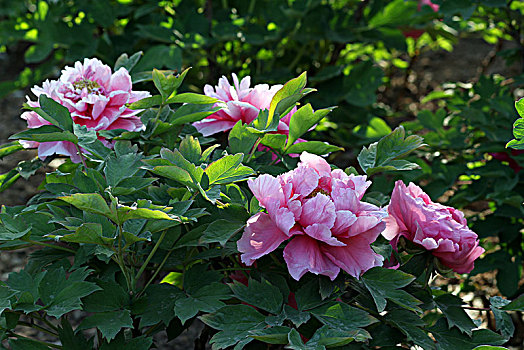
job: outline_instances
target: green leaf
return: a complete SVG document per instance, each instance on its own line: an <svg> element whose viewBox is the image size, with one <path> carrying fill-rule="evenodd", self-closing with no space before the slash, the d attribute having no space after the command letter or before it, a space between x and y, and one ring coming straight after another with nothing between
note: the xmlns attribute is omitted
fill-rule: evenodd
<svg viewBox="0 0 524 350"><path fill-rule="evenodd" d="M48 306L46 306L48 316L49 315L58 318L69 312L80 309L82 305L80 298L87 296L100 289L96 284L84 281L74 281L58 292L58 294ZM44 295L43 290L40 294Z"/></svg>
<svg viewBox="0 0 524 350"><path fill-rule="evenodd" d="M515 326L511 318L508 313L495 307L495 306L491 305L490 308L494 315L496 324L496 328L502 335L508 339L513 336L515 330Z"/></svg>
<svg viewBox="0 0 524 350"><path fill-rule="evenodd" d="M282 151L285 146L287 138L287 136L282 134L265 134L259 143L265 146L269 147L277 151Z"/></svg>
<svg viewBox="0 0 524 350"><path fill-rule="evenodd" d="M142 155L134 153L129 153L121 155L117 155L112 152L106 161L106 165L104 169L104 172L108 185L112 187L117 187L123 180L128 178L134 175L139 171L139 167L143 164L141 163Z"/></svg>
<svg viewBox="0 0 524 350"><path fill-rule="evenodd" d="M68 141L74 143L78 143L78 139L72 132L68 131L62 131L59 127L52 125L44 125L39 127L26 130L15 134L9 137L9 139L17 139L34 141L39 142L47 142L64 141Z"/></svg>
<svg viewBox="0 0 524 350"><path fill-rule="evenodd" d="M118 57L115 64L114 69L115 72L122 68L126 69L130 73L134 67L138 62L143 55L143 51L138 51L129 57L127 53L124 53Z"/></svg>
<svg viewBox="0 0 524 350"><path fill-rule="evenodd" d="M58 238L62 241L74 243L81 243L94 244L106 246L111 246L114 240L114 238L103 237L102 225L97 223L84 223L79 227L77 228L73 234L67 234L63 236L57 236L54 238Z"/></svg>
<svg viewBox="0 0 524 350"><path fill-rule="evenodd" d="M440 318L434 326L428 329L433 335L437 341L439 349L446 350L469 350L474 348L479 345L501 345L505 343L506 339L500 335L487 329L474 330L471 337L462 333L456 328L449 329L446 324L444 318Z"/></svg>
<svg viewBox="0 0 524 350"><path fill-rule="evenodd" d="M105 339L109 340L113 339L122 328L132 328L133 326L132 318L131 318L129 310L120 310L116 311L97 313L84 319L78 328L80 330L84 329L95 328L99 329Z"/></svg>
<svg viewBox="0 0 524 350"><path fill-rule="evenodd" d="M278 126L280 121L277 116L270 118L269 113L267 109L264 109L259 111L257 118L251 123L247 126L252 132L260 134L270 132L275 132L278 130Z"/></svg>
<svg viewBox="0 0 524 350"><path fill-rule="evenodd" d="M210 164L205 170L205 172L209 178L209 185L220 184L227 184L243 180L249 176L254 174L254 172L251 168L241 165L244 155L240 153L233 155L229 155L219 159Z"/></svg>
<svg viewBox="0 0 524 350"><path fill-rule="evenodd" d="M299 312L300 311L309 310L325 303L322 299L319 290L319 284L318 280L314 279L301 286L296 292L295 296Z"/></svg>
<svg viewBox="0 0 524 350"><path fill-rule="evenodd" d="M17 141L14 141L9 143L1 145L0 148L0 159L16 152L24 149L24 146L22 145Z"/></svg>
<svg viewBox="0 0 524 350"><path fill-rule="evenodd" d="M512 301L508 304L501 308L502 310L513 311L524 311L524 294L521 295Z"/></svg>
<svg viewBox="0 0 524 350"><path fill-rule="evenodd" d="M377 322L377 320L364 310L358 309L341 302L329 302L328 304L322 305L310 311L319 321L333 329L346 332L363 331L361 328ZM365 331L362 335L367 334L366 338L371 338Z"/></svg>
<svg viewBox="0 0 524 350"><path fill-rule="evenodd" d="M23 237L30 233L32 227L28 227L22 230L18 229L19 228L9 227L7 226L3 223L0 227L0 242L5 241L11 241L22 238ZM5 217L1 219L5 221Z"/></svg>
<svg viewBox="0 0 524 350"><path fill-rule="evenodd" d="M96 193L78 193L68 196L58 197L58 199L62 200L72 205L81 210L105 216L113 220L113 222L115 218L109 207L106 202L102 196Z"/></svg>
<svg viewBox="0 0 524 350"><path fill-rule="evenodd" d="M396 309L388 312L386 316L387 321L399 328L407 337L417 345L421 346L425 350L435 349L435 343L421 327L425 326L425 323L420 316L407 310Z"/></svg>
<svg viewBox="0 0 524 350"><path fill-rule="evenodd" d="M249 128L239 120L230 131L228 137L229 148L232 153L241 153L248 154L252 149L255 143L259 137L259 135L255 133Z"/></svg>
<svg viewBox="0 0 524 350"><path fill-rule="evenodd" d="M386 170L411 170L419 165L405 161L394 160L395 158L406 155L406 154L423 145L423 140L420 136L414 135L406 137L404 128L399 125L393 132L379 140L378 142L371 144L368 148L364 147L357 157L358 161L362 169L369 175L371 175L379 171Z"/></svg>
<svg viewBox="0 0 524 350"><path fill-rule="evenodd" d="M39 102L40 108L32 109L36 112L42 117L53 124L53 125L57 126L63 130L71 132L73 131L73 121L69 112L68 109L44 94L39 95Z"/></svg>
<svg viewBox="0 0 524 350"><path fill-rule="evenodd" d="M322 120L326 115L334 109L334 108L321 109L316 111L314 111L309 103L297 110L291 117L289 125L289 136L287 142L286 147L290 147L294 142L304 134L312 127Z"/></svg>
<svg viewBox="0 0 524 350"><path fill-rule="evenodd" d="M448 324L450 328L456 326L460 331L465 333L471 336L473 329L477 327L475 324L461 306L463 303L462 299L456 296L449 294L443 294L433 299L446 317Z"/></svg>
<svg viewBox="0 0 524 350"><path fill-rule="evenodd" d="M159 175L163 177L177 181L191 188L195 188L195 185L189 173L185 170L177 166L155 166L151 171L155 174Z"/></svg>
<svg viewBox="0 0 524 350"><path fill-rule="evenodd" d="M160 95L156 95L148 97L147 97L137 101L128 105L128 108L134 110L151 108L153 107L160 106L162 103L162 96Z"/></svg>
<svg viewBox="0 0 524 350"><path fill-rule="evenodd" d="M61 327L58 328L58 333L60 341L63 347L69 350L78 350L93 349L93 338L88 342L84 337L81 332L75 334L69 322L66 318L61 318Z"/></svg>
<svg viewBox="0 0 524 350"><path fill-rule="evenodd" d="M282 308L283 298L282 294L279 289L271 284L267 280L258 281L250 278L247 286L237 282L229 285L236 297L240 300L256 307L274 314L278 314Z"/></svg>
<svg viewBox="0 0 524 350"><path fill-rule="evenodd" d="M292 329L290 333L288 335L288 340L289 344L287 347L288 349L299 350L325 350L326 348L325 346L317 344L311 346L303 344L300 334L296 329Z"/></svg>
<svg viewBox="0 0 524 350"><path fill-rule="evenodd" d="M167 326L175 316L175 312L174 310L176 301L184 297L183 292L178 288L169 284L164 283L159 285L153 285L149 286L146 292L147 307L144 312L140 314L141 319L140 323L140 327L151 326L161 321Z"/></svg>
<svg viewBox="0 0 524 350"><path fill-rule="evenodd" d="M291 330L291 328L283 326L277 326L275 327L266 328L248 332L249 336L257 340L270 344L288 344L288 334Z"/></svg>
<svg viewBox="0 0 524 350"><path fill-rule="evenodd" d="M162 101L167 101L176 91L183 81L186 75L190 68L188 68L180 74L176 76L169 71L160 71L154 68L152 75L155 86L162 96ZM167 73L167 75L164 74Z"/></svg>
<svg viewBox="0 0 524 350"><path fill-rule="evenodd" d="M231 305L225 306L210 314L207 314L199 317L202 322L213 328L221 331L214 335L210 342L215 347L222 349L232 346L239 342L246 344L252 340L249 331L255 331L263 329L265 324L264 322L265 316L261 314L252 307L244 305Z"/></svg>
<svg viewBox="0 0 524 350"><path fill-rule="evenodd" d="M121 223L127 220L136 219L143 219L166 220L174 220L181 221L173 217L169 216L166 212L159 210L154 210L146 208L140 208L125 206L120 206L118 209L118 216Z"/></svg>
<svg viewBox="0 0 524 350"><path fill-rule="evenodd" d="M220 300L229 299L231 295L228 287L221 283L213 282L201 287L198 291L194 290L190 292L188 297L178 299L175 303L175 315L184 323L189 319L195 316L199 312L212 312L226 305Z"/></svg>
<svg viewBox="0 0 524 350"><path fill-rule="evenodd" d="M515 108L517 111L517 112L521 118L524 118L524 98L521 98L515 102ZM521 135L524 136L524 134Z"/></svg>
<svg viewBox="0 0 524 350"><path fill-rule="evenodd" d="M180 143L179 150L183 157L192 163L198 163L200 160L202 152L200 144L197 138L195 138L191 135L187 135Z"/></svg>
<svg viewBox="0 0 524 350"><path fill-rule="evenodd" d="M199 121L220 110L222 107L214 107L214 104L188 104L180 106L176 111L176 112L170 115L168 122L172 125L182 125L187 123L191 123Z"/></svg>
<svg viewBox="0 0 524 350"><path fill-rule="evenodd" d="M307 73L303 72L300 76L289 81L275 94L270 104L269 113L270 121L273 117L278 104L284 101L284 99L293 95L296 95L301 93L305 86L307 81ZM291 106L297 102L295 101L288 104ZM286 105L286 109L290 106Z"/></svg>
<svg viewBox="0 0 524 350"><path fill-rule="evenodd" d="M151 345L153 344L153 337L143 336L138 337L134 337L130 339L127 338L125 333L119 333L116 338L109 343L103 343L99 350L123 350L121 349L130 350L147 350L151 349Z"/></svg>
<svg viewBox="0 0 524 350"><path fill-rule="evenodd" d="M81 308L82 303L80 299L100 289L95 283L84 281L90 272L83 269L76 270L66 278L66 274L62 267L58 269L47 271L47 272L38 285L38 292L48 314L57 318L68 312Z"/></svg>
<svg viewBox="0 0 524 350"><path fill-rule="evenodd" d="M218 272L209 270L207 264L198 264L192 266L185 274L183 284L187 297L178 299L175 304L175 314L183 323L196 315L199 311L208 312L213 312L221 308L225 305L221 300L228 299L231 297L230 289L224 284L220 282L222 276Z"/></svg>
<svg viewBox="0 0 524 350"><path fill-rule="evenodd" d="M211 223L205 230L200 241L203 243L210 243L219 242L223 246L225 246L226 242L234 235L239 232L245 227L245 223L239 222L229 221L224 219L220 219Z"/></svg>
<svg viewBox="0 0 524 350"><path fill-rule="evenodd" d="M130 296L121 285L114 281L107 281L97 280L96 283L101 289L84 298L83 301L85 305L84 310L88 312L105 312L119 310L123 308L130 303Z"/></svg>
<svg viewBox="0 0 524 350"><path fill-rule="evenodd" d="M316 330L312 337L308 341L306 345L309 348L316 346L334 347L338 347L346 345L355 340L360 341L365 341L370 338L369 334L363 330L355 330L349 331L337 329L330 328L329 326L323 326Z"/></svg>
<svg viewBox="0 0 524 350"><path fill-rule="evenodd" d="M5 311L3 310L10 309L11 307L11 303L10 298L15 295L15 291L10 290L8 287L0 285L0 315Z"/></svg>
<svg viewBox="0 0 524 350"><path fill-rule="evenodd" d="M21 175L20 174L16 169L13 169L6 173L2 174L0 174L0 192L2 192L11 187Z"/></svg>
<svg viewBox="0 0 524 350"><path fill-rule="evenodd" d="M181 93L183 94L178 94L169 98L166 102L170 104L173 103L178 103L199 104L213 104L219 102L219 100L215 98L208 96L200 94L194 93Z"/></svg>
<svg viewBox="0 0 524 350"><path fill-rule="evenodd" d="M405 291L398 289L406 286L416 279L415 277L398 270L387 269L379 267L375 267L367 271L362 277L362 281L371 294L379 312L384 311L386 306L386 298L403 307L413 311L419 311L419 307L415 306L422 303Z"/></svg>
<svg viewBox="0 0 524 350"><path fill-rule="evenodd" d="M256 327L260 324L264 323L265 316L258 312L257 310L250 306L244 305L229 305L221 308L213 313L204 315L199 318L206 324L214 329L225 330L242 330L246 331Z"/></svg>
<svg viewBox="0 0 524 350"><path fill-rule="evenodd" d="M286 149L286 154L301 154L303 151L319 155L324 155L333 152L339 151L343 151L344 149L340 147L332 145L319 141L309 141L303 142L296 143L290 146Z"/></svg>

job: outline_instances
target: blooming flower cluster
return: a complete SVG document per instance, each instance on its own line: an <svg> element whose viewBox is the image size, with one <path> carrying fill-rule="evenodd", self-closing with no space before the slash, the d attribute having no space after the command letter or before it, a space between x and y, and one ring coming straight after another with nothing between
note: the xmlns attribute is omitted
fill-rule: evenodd
<svg viewBox="0 0 524 350"><path fill-rule="evenodd" d="M382 235L391 240L392 245L396 248L399 238L403 237L425 248L438 258L442 264L459 273L470 273L474 266L474 262L485 250L479 246L478 235L468 228L466 220L462 212L454 208L435 203L419 187L412 183L407 186L401 181L396 181L388 209L389 216L386 220L387 226Z"/></svg>
<svg viewBox="0 0 524 350"><path fill-rule="evenodd" d="M95 58L91 59L86 58L83 63L77 61L73 67L65 67L58 80L45 81L41 87L35 86L31 91L38 97L43 94L51 98L67 108L71 114L74 123L85 126L89 129L97 131L103 130L124 129L130 131L138 131L143 129L143 125L137 114L142 110L132 110L126 107L126 103L132 103L151 95L146 91L133 91L131 78L126 68L121 68L113 74L111 68ZM25 141L25 147L38 147L38 156L43 159L53 154L70 156L72 161L79 162L80 158L73 143L65 141L38 143ZM51 124L33 111L24 112L21 117L27 121L29 129ZM39 102L30 100L28 96L28 106L39 107Z"/></svg>
<svg viewBox="0 0 524 350"><path fill-rule="evenodd" d="M266 84L260 84L250 87L251 83L251 79L248 75L240 81L235 73L232 73L233 87L225 76L219 79L218 85L213 88L211 85L205 85L204 92L207 96L213 97L221 101L225 104L224 108L209 116L203 120L193 124L197 130L205 136L213 135L219 132L230 130L239 121L245 124L249 124L257 118L260 110L269 109L272 98L283 85L278 85L270 86ZM291 116L296 110L296 106L287 115L280 119L277 132L283 134L289 135L289 124Z"/></svg>
<svg viewBox="0 0 524 350"><path fill-rule="evenodd" d="M301 161L296 169L275 177L265 174L247 182L249 187L267 213L258 213L249 219L242 237L237 243L238 250L242 253L241 258L244 263L249 266L257 259L273 251L282 243L290 239L284 250L284 256L289 272L294 279L299 280L307 271L328 276L333 280L342 269L351 275L357 277L372 267L382 265L383 258L372 250L370 246L385 228L384 218L388 213L374 205L360 201L371 182L364 176L347 175L341 170L332 170L327 162L321 157L304 152L300 157Z"/></svg>

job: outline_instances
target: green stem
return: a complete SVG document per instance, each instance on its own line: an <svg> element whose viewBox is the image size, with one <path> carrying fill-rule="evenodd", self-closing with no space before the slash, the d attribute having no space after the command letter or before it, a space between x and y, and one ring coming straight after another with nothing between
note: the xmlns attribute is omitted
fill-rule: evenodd
<svg viewBox="0 0 524 350"><path fill-rule="evenodd" d="M162 322L163 321L159 322L148 329L145 333L146 336L150 336L154 330L158 328L158 326L160 326Z"/></svg>
<svg viewBox="0 0 524 350"><path fill-rule="evenodd" d="M31 341L45 346L50 347L57 349L63 349L63 346L39 340L34 339L20 335L10 331L8 331L9 336L24 339L26 339Z"/></svg>
<svg viewBox="0 0 524 350"><path fill-rule="evenodd" d="M88 169L82 152L79 146L77 145L79 144L75 144L75 146L78 152L81 159L82 164L83 164L84 169L84 173L87 173L87 169Z"/></svg>
<svg viewBox="0 0 524 350"><path fill-rule="evenodd" d="M19 321L18 324L24 326L36 329L37 330L41 331L53 336L57 336L58 338L58 334L52 331L42 327L35 324L23 321Z"/></svg>
<svg viewBox="0 0 524 350"><path fill-rule="evenodd" d="M151 136L153 136L156 129L158 125L158 121L162 110L164 108L164 104L162 104L159 108L156 116L153 122L153 128L151 134Z"/></svg>
<svg viewBox="0 0 524 350"><path fill-rule="evenodd" d="M152 276L146 284L142 290L137 297L138 298L147 288L154 280L159 273L162 269L173 250L170 250L166 255L160 264L157 268Z"/></svg>
<svg viewBox="0 0 524 350"><path fill-rule="evenodd" d="M53 331L58 332L58 327L57 327L54 325L48 320L46 318L35 312L34 312L30 314L30 317L32 317L43 322L53 330ZM23 315L25 313L19 313Z"/></svg>
<svg viewBox="0 0 524 350"><path fill-rule="evenodd" d="M129 292L130 291L134 288L132 288L133 285L130 279L130 276L128 271L125 265L124 261L122 244L123 228L121 224L118 225L119 229L118 246L117 254L118 258L118 262L117 262L125 277Z"/></svg>
<svg viewBox="0 0 524 350"><path fill-rule="evenodd" d="M251 152L249 153L246 161L245 162L245 163L249 163L254 154L254 153L258 147L258 146L260 143L262 138L258 138L253 147L252 148Z"/></svg>
<svg viewBox="0 0 524 350"><path fill-rule="evenodd" d="M150 253L141 267L135 277L135 284L139 278L146 268L146 267L158 249L165 236L168 230L164 230Z"/></svg>
<svg viewBox="0 0 524 350"><path fill-rule="evenodd" d="M76 254L76 251L73 250L68 248L57 245L50 244L48 243L40 242L29 239L24 239L25 242L31 243L35 245L39 245L41 246L48 247L60 250L66 251L73 254Z"/></svg>

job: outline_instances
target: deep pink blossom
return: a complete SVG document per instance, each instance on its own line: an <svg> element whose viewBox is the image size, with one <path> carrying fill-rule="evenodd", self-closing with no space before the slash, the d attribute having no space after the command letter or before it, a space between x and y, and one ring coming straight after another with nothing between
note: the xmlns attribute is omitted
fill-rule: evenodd
<svg viewBox="0 0 524 350"><path fill-rule="evenodd" d="M383 218L387 215L385 211L361 200L370 183L365 176L346 175L342 170L332 170L327 162L321 157L305 152L299 157L301 161L296 169L275 177L265 174L248 181L248 185L260 204L267 212L258 213L249 219L243 235L237 244L242 260L246 265L250 265L259 258L275 250L284 242L289 240L283 252L290 274L294 279L299 280L307 271L328 276L333 280L341 269L356 277L372 267L382 265L383 258L372 250L370 245L385 228Z"/></svg>
<svg viewBox="0 0 524 350"><path fill-rule="evenodd" d="M218 85L213 88L211 85L205 85L204 90L205 95L216 98L223 102L216 104L223 107L222 109L202 120L193 124L198 131L205 136L213 135L219 132L230 130L239 121L247 125L257 118L260 110L269 109L272 98L283 85L278 85L270 86L266 84L260 84L250 88L251 79L248 75L239 82L237 75L233 73L233 87L225 76L219 79ZM280 120L277 133L289 135L289 122L292 114L296 111L296 106L291 112Z"/></svg>
<svg viewBox="0 0 524 350"><path fill-rule="evenodd" d="M146 91L133 91L131 78L126 68L121 68L113 74L111 68L95 58L91 59L86 58L83 63L77 61L73 67L65 67L61 74L59 80L45 81L41 87L35 86L31 91L38 97L43 94L51 98L67 108L71 114L75 124L84 125L89 129L97 131L102 130L124 129L130 131L137 131L142 130L144 126L137 114L142 110L132 110L126 107L127 103L134 102L151 95ZM55 154L70 156L72 161L77 162L81 160L73 143L61 141L40 143L32 142L24 142L27 147L38 147L39 157L43 159L48 156ZM51 124L33 111L24 112L21 117L27 121L29 129ZM38 107L40 103L31 100L27 96L29 106Z"/></svg>
<svg viewBox="0 0 524 350"><path fill-rule="evenodd" d="M444 265L459 273L468 273L474 268L474 262L485 250L479 246L478 236L468 227L463 213L459 210L432 201L427 194L423 192L421 188L412 183L407 186L401 181L396 181L388 209L389 217L386 218L387 226L383 234L388 239L392 240L392 244L396 248L398 239L402 237L423 247L432 253Z"/></svg>

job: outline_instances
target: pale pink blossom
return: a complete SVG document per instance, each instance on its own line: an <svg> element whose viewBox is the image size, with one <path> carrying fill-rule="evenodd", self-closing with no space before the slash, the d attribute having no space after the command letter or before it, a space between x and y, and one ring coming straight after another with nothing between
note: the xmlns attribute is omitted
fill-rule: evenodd
<svg viewBox="0 0 524 350"><path fill-rule="evenodd" d="M272 98L283 85L278 85L270 86L266 84L260 84L250 88L251 82L250 76L246 76L240 81L235 73L232 73L233 85L231 85L225 75L221 77L217 86L205 85L204 90L205 95L216 98L222 102L216 104L224 108L202 120L193 124L198 131L205 136L213 135L219 132L230 130L239 120L244 124L248 124L255 120L259 114L260 110L269 109ZM296 111L296 106L292 111L282 118L280 120L277 133L288 135L291 115Z"/></svg>
<svg viewBox="0 0 524 350"><path fill-rule="evenodd" d="M91 59L86 58L83 63L77 61L73 67L65 67L58 80L45 81L41 87L36 86L31 90L37 98L43 94L53 99L68 109L75 124L86 126L88 129L98 131L103 130L124 129L130 131L142 131L144 127L137 114L142 110L132 110L126 107L126 103L132 103L151 95L146 91L133 91L131 78L126 68L121 68L113 74L111 68L95 58ZM58 154L68 156L75 162L81 161L73 143L64 141L39 143L33 142L24 142L27 147L38 147L39 157L43 159L53 154ZM27 121L29 129L51 124L33 111L23 112L21 117ZM27 96L27 103L34 108L39 106L38 101L31 101Z"/></svg>
<svg viewBox="0 0 524 350"><path fill-rule="evenodd" d="M371 183L365 176L346 175L342 170L332 170L327 162L321 157L305 152L300 157L301 161L296 169L275 177L265 174L248 181L248 185L260 204L267 211L256 214L249 219L242 237L236 244L241 254L241 259L246 265L250 265L259 258L275 250L283 243L289 240L283 252L284 258L291 276L298 281L307 271L328 276L333 280L342 269L356 278L372 267L382 265L383 257L373 251L370 245L386 227L383 219L388 213L374 205L361 201L366 190Z"/></svg>
<svg viewBox="0 0 524 350"><path fill-rule="evenodd" d="M478 236L469 228L462 212L454 208L433 202L427 194L423 192L421 188L412 183L407 186L401 181L396 181L388 209L389 216L386 220L387 226L383 234L388 239L392 240L392 244L396 248L398 239L402 237L421 246L431 252L444 265L459 273L468 273L474 268L474 262L485 250L479 246Z"/></svg>

